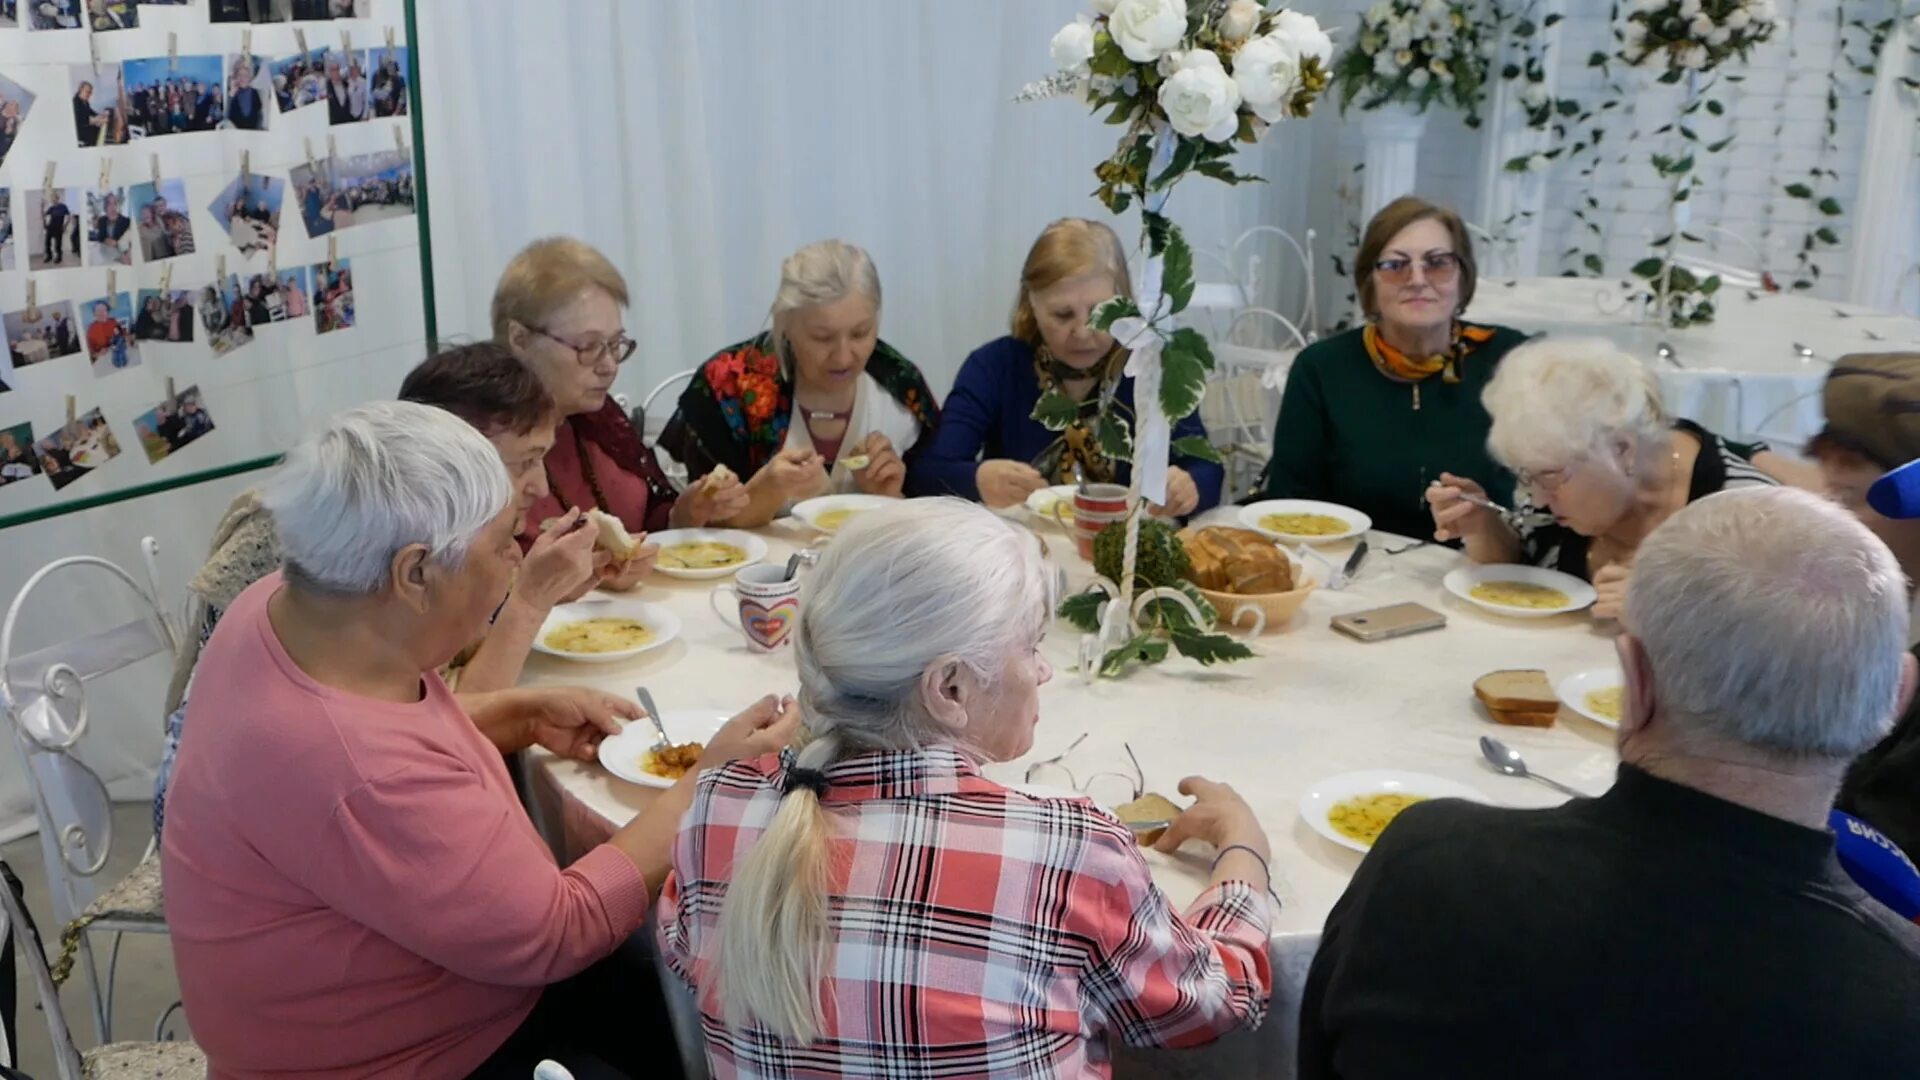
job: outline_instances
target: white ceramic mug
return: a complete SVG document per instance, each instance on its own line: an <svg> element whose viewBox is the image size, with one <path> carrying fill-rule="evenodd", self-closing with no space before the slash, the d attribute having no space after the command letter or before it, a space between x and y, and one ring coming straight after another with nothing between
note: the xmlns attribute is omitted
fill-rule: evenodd
<svg viewBox="0 0 1920 1080"><path fill-rule="evenodd" d="M741 631L755 652L773 652L787 644L798 616L800 583L797 576L788 581L784 564L762 564L741 568L730 584L717 585L710 594L710 604L724 623ZM721 608L719 600L723 593L733 600L731 613Z"/></svg>

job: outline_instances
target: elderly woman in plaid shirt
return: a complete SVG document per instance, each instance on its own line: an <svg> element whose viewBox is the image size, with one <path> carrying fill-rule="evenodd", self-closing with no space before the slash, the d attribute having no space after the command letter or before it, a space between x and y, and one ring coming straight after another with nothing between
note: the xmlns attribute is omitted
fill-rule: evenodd
<svg viewBox="0 0 1920 1080"><path fill-rule="evenodd" d="M1191 777L1180 788L1197 799L1160 841L1167 851L1194 837L1218 848L1211 886L1183 915L1169 907L1126 827L1084 798L1037 798L984 778L978 764L1024 755L1038 720L1038 690L1053 674L1038 648L1050 620L1050 573L1034 536L969 503L947 500L867 513L845 528L811 578L795 639L805 731L794 751L704 773L675 844L672 875L659 905L667 961L696 987L710 1065L719 1078L921 1075L1002 1077L1109 1076L1107 1042L1114 1035L1134 1045L1193 1046L1261 1021L1270 995L1267 839L1246 804L1227 786Z"/></svg>

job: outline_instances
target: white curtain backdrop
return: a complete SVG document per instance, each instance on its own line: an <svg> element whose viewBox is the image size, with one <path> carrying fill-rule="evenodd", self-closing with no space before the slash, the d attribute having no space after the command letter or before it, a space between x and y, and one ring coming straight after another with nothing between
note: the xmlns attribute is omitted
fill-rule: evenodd
<svg viewBox="0 0 1920 1080"><path fill-rule="evenodd" d="M421 0L420 41L441 333L483 336L495 276L514 251L536 236L567 232L596 244L624 271L636 295L627 326L641 346L618 388L634 395L762 327L782 257L809 241L836 236L868 248L880 269L885 297L881 334L919 364L942 394L968 351L1005 331L1021 258L1043 225L1065 215L1107 217L1091 192L1094 166L1111 152L1117 133L1071 101L1012 103L1023 84L1050 73L1049 38L1086 5L1076 0L978 0L965 4L871 0L790 0L780 4L577 1L558 4ZM1337 120L1330 105L1324 117L1281 127L1246 162L1273 182L1235 188L1196 178L1177 191L1169 208L1199 246L1216 246L1259 222L1298 230L1305 222L1311 162ZM1297 270L1274 294L1291 300L1299 286ZM1130 244L1137 236L1137 218L1116 225Z"/></svg>
<svg viewBox="0 0 1920 1080"><path fill-rule="evenodd" d="M1914 93L1902 87L1901 79L1914 71L1914 5L1908 4L1895 20L1877 60L1876 79L1869 110L1857 210L1854 216L1854 247L1849 300L1878 309L1920 313L1920 217L1914 210L1920 203L1920 112Z"/></svg>

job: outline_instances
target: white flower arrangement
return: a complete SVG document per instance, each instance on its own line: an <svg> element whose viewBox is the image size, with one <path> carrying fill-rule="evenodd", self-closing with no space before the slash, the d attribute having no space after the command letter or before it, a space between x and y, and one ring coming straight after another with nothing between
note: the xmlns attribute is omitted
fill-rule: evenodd
<svg viewBox="0 0 1920 1080"><path fill-rule="evenodd" d="M1475 124L1488 76L1488 63L1497 46L1481 6L1459 0L1376 0L1362 16L1358 36L1335 64L1334 79L1340 89L1343 109L1356 105L1366 111L1391 103L1405 104L1423 112L1435 103L1460 109Z"/></svg>
<svg viewBox="0 0 1920 1080"><path fill-rule="evenodd" d="M1709 72L1734 56L1745 61L1752 49L1772 36L1778 25L1778 11L1775 0L1633 0L1621 28L1620 58L1632 66L1664 68L1663 81L1676 82L1690 72Z"/></svg>

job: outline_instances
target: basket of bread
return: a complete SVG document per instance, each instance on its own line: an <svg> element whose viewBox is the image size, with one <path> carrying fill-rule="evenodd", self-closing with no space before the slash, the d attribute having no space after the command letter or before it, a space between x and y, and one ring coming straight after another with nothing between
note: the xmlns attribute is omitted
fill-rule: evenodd
<svg viewBox="0 0 1920 1080"><path fill-rule="evenodd" d="M1187 576L1219 613L1223 624L1244 625L1252 616L1247 609L1257 610L1264 619L1264 633L1284 630L1318 584L1317 571L1296 560L1271 539L1253 530L1235 527L1213 526L1183 530L1180 536L1191 563Z"/></svg>

